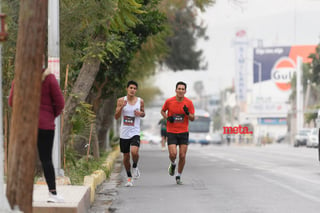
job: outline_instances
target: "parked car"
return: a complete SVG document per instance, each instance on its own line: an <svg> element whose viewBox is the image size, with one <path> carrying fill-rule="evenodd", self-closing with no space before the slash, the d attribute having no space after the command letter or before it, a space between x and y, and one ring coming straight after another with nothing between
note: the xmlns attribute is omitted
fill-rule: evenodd
<svg viewBox="0 0 320 213"><path fill-rule="evenodd" d="M287 136L285 135L281 135L277 137L276 140L277 143L281 143L285 142Z"/></svg>
<svg viewBox="0 0 320 213"><path fill-rule="evenodd" d="M309 135L308 139L306 143L306 147L313 147L317 148L319 144L318 137L318 129L316 128L314 128Z"/></svg>
<svg viewBox="0 0 320 213"><path fill-rule="evenodd" d="M309 135L310 134L312 129L310 128L303 128L305 129L300 129L296 135L295 134L294 146L297 147L302 145L306 145Z"/></svg>

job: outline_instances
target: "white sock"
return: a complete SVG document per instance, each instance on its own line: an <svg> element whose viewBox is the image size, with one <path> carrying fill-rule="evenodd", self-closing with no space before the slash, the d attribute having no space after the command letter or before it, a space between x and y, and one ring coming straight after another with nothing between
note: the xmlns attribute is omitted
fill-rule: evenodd
<svg viewBox="0 0 320 213"><path fill-rule="evenodd" d="M179 176L180 178L181 174L182 173L177 173L176 177L177 176Z"/></svg>

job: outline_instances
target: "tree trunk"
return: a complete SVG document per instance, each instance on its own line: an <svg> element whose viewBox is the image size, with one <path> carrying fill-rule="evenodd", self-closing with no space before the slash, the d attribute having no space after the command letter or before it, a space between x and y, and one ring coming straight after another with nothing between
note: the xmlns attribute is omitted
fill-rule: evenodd
<svg viewBox="0 0 320 213"><path fill-rule="evenodd" d="M96 132L93 136L94 140L93 141L93 155L94 159L99 160L100 158L99 143Z"/></svg>
<svg viewBox="0 0 320 213"><path fill-rule="evenodd" d="M91 89L94 81L99 70L100 65L100 61L97 59L92 59L85 62L84 63L80 71L80 73L72 89L71 93L72 95L67 98L66 105L65 104L64 124L62 138L62 143L65 144L69 141L71 134L72 126L70 122L72 116L75 112L76 107L77 107L80 102L81 101L85 101L88 96Z"/></svg>
<svg viewBox="0 0 320 213"><path fill-rule="evenodd" d="M19 27L16 52L14 88L13 107L9 145L8 168L8 175L6 192L11 208L18 206L21 211L28 213L32 213L32 201L34 174L36 155L39 107L40 103L42 66L42 58L45 48L45 40L47 20L47 12L48 2L41 0L26 0L20 1L19 22Z"/></svg>
<svg viewBox="0 0 320 213"><path fill-rule="evenodd" d="M105 143L108 129L111 127L113 119L114 119L114 112L117 98L115 94L113 96L107 99L103 100L98 111L97 112L97 130L98 140L100 143L100 148L106 150L104 149L110 148L110 145Z"/></svg>

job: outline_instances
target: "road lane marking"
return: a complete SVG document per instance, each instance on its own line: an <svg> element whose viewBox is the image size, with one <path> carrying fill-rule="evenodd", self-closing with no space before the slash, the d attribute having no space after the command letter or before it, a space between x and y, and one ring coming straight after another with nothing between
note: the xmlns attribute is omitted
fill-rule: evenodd
<svg viewBox="0 0 320 213"><path fill-rule="evenodd" d="M267 182L277 185L294 193L300 196L315 202L320 203L319 197L316 197L312 195L305 193L300 190L297 189L290 186L277 181L260 175L253 175L255 176L261 179L262 179Z"/></svg>

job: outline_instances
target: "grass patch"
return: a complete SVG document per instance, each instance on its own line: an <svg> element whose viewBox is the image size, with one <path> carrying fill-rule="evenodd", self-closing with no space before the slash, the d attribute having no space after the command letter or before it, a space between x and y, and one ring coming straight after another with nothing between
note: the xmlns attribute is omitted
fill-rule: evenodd
<svg viewBox="0 0 320 213"><path fill-rule="evenodd" d="M94 171L102 169L108 178L111 172L107 168L102 166L102 165L106 160L110 152L104 152L100 154L100 160L96 160L91 156L88 158L85 156L75 162L73 161L72 163L68 164L68 167L65 172L65 175L69 177L72 185L81 185L83 184L84 176L92 174Z"/></svg>

